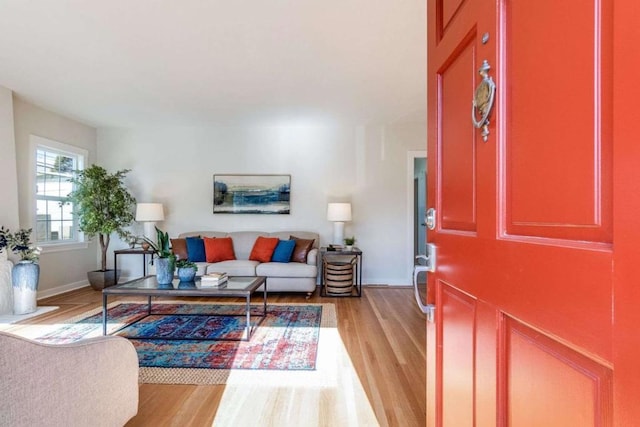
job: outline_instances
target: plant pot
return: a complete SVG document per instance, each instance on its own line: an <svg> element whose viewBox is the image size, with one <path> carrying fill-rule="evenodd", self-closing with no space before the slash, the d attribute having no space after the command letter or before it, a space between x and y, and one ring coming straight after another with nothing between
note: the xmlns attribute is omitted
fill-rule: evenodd
<svg viewBox="0 0 640 427"><path fill-rule="evenodd" d="M175 263L173 259L169 258L158 258L156 261L156 269L157 283L160 285L164 285L172 283L174 274L175 267Z"/></svg>
<svg viewBox="0 0 640 427"><path fill-rule="evenodd" d="M197 269L192 267L186 267L184 268L178 268L177 271L177 275L180 281L183 282L193 282L197 271Z"/></svg>
<svg viewBox="0 0 640 427"><path fill-rule="evenodd" d="M116 270L98 270L96 271L92 271L87 273L88 280L92 288L99 291L107 287L112 286L116 284Z"/></svg>
<svg viewBox="0 0 640 427"><path fill-rule="evenodd" d="M13 303L14 301L13 313L18 315L31 313L37 310L37 290L39 279L39 273L40 269L38 264L31 261L19 261L12 269Z"/></svg>

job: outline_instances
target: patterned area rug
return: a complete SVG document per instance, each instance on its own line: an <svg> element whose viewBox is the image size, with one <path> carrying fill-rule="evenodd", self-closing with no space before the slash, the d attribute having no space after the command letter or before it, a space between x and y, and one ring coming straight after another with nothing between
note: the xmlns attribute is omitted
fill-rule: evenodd
<svg viewBox="0 0 640 427"><path fill-rule="evenodd" d="M196 303L174 303L154 302L152 315L146 317L147 305L138 303L113 303L108 310L108 332L112 333L126 324L130 324L116 333L127 338L135 345L139 357L141 382L199 384L224 384L231 370L315 370L318 352L319 334L321 326L335 326L335 310L333 304L269 305L266 317L261 318L262 306L252 305L251 323L257 326L249 341L227 341L242 337L246 321L244 305L234 304L217 305ZM66 343L101 334L102 310L93 310L40 336L35 337L36 341L55 344Z"/></svg>

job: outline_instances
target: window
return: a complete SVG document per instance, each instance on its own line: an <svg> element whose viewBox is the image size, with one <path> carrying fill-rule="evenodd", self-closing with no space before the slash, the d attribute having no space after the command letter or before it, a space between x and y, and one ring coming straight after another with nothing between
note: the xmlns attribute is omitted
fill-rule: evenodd
<svg viewBox="0 0 640 427"><path fill-rule="evenodd" d="M56 245L83 242L82 237L78 230L77 221L73 215L73 205L63 203L73 188L73 184L68 181L74 176L74 171L83 169L87 154L85 150L43 138L31 136L35 143L35 178L36 182L35 201L36 208L35 227L35 237L38 245Z"/></svg>

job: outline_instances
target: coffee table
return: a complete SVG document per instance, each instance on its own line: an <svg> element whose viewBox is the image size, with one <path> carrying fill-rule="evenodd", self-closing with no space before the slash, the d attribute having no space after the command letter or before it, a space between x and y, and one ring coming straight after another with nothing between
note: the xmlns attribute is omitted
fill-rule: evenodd
<svg viewBox="0 0 640 427"><path fill-rule="evenodd" d="M246 318L245 332L240 340L248 341L251 337L253 331L265 317L267 312L267 285L266 278L262 276L252 277L245 277L235 276L229 277L226 283L218 287L202 287L199 278L192 282L181 282L176 279L169 285L159 285L155 276L146 276L131 281L103 289L102 294L102 317L103 335L107 335L107 299L111 295L146 296L148 300L148 307L146 315L136 320L133 324L152 314L152 297L232 297L246 298L245 314ZM260 321L252 328L250 319L251 295L263 284L263 312ZM126 324L120 328L116 332L131 324Z"/></svg>

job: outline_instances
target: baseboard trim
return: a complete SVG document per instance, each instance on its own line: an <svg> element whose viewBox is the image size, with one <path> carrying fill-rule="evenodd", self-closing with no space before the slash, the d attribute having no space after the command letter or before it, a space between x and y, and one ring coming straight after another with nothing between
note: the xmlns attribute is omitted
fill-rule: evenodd
<svg viewBox="0 0 640 427"><path fill-rule="evenodd" d="M58 295L67 292L89 286L88 280L81 281L75 282L72 283L56 287L39 291L37 293L37 298L38 300Z"/></svg>

